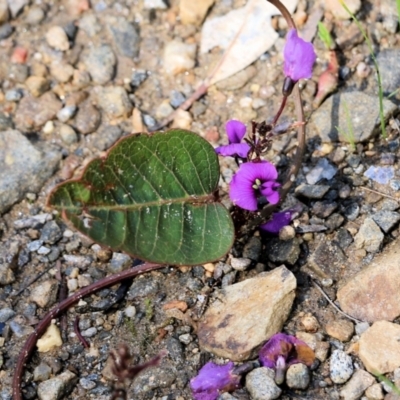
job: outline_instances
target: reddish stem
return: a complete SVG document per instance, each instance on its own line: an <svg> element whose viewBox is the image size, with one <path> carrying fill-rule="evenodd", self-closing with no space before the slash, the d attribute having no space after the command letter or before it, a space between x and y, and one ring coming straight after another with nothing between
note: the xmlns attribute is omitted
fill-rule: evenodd
<svg viewBox="0 0 400 400"><path fill-rule="evenodd" d="M85 348L90 348L90 344L88 342L82 335L79 328L79 316L76 316L74 323L74 331L77 337L82 344Z"/></svg>
<svg viewBox="0 0 400 400"><path fill-rule="evenodd" d="M52 320L57 317L82 298L104 288L108 287L120 282L125 279L130 278L143 273L162 268L165 265L146 263L136 267L104 278L78 291L60 303L45 315L45 316L36 327L35 330L28 338L20 352L16 365L12 386L13 394L13 400L22 400L21 387L23 372L25 366L32 354L37 341L43 334Z"/></svg>
<svg viewBox="0 0 400 400"><path fill-rule="evenodd" d="M284 96L282 100L281 105L272 123L273 127L276 124L283 111L287 101L287 96Z"/></svg>

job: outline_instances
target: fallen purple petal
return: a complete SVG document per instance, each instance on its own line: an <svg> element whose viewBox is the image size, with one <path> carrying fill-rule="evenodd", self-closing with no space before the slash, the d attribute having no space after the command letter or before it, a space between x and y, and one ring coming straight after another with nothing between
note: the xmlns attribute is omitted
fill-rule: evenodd
<svg viewBox="0 0 400 400"><path fill-rule="evenodd" d="M207 362L200 370L197 376L191 379L190 384L195 400L216 400L220 392L231 391L239 387L240 381L240 376L233 374L234 363L230 362L224 365L218 365L212 362Z"/></svg>
<svg viewBox="0 0 400 400"><path fill-rule="evenodd" d="M292 217L292 212L290 211L283 211L285 212L281 212L275 213L273 214L271 220L264 224L260 225L260 229L261 229L270 233L277 234L278 234L281 229L285 226L289 225L291 221Z"/></svg>
<svg viewBox="0 0 400 400"><path fill-rule="evenodd" d="M316 59L316 54L313 45L310 43L305 41L299 37L295 29L291 29L287 35L286 43L284 49L284 72L286 76L291 78L295 82L301 79L307 79L311 78L313 65Z"/></svg>
<svg viewBox="0 0 400 400"><path fill-rule="evenodd" d="M223 156L238 156L242 158L246 158L248 153L250 149L250 146L246 143L234 143L232 144L220 146L215 149L216 153Z"/></svg>
<svg viewBox="0 0 400 400"><path fill-rule="evenodd" d="M256 163L250 162L241 164L240 168L235 175L234 175L230 184L230 198L234 204L244 209L251 211L256 211L258 207L257 198L263 194L271 204L276 204L279 200L279 194L276 190L280 185L276 181L278 174L274 165L266 161Z"/></svg>

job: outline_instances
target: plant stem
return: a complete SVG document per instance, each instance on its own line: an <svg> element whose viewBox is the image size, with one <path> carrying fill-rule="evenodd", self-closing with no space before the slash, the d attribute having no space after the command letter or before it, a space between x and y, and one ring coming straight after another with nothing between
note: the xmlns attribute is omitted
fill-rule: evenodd
<svg viewBox="0 0 400 400"><path fill-rule="evenodd" d="M21 386L24 368L34 350L37 340L42 336L53 319L56 318L64 312L71 306L77 302L85 296L92 294L99 290L113 285L120 282L125 279L133 277L140 274L165 267L165 265L146 263L144 264L104 278L78 291L63 301L59 303L50 311L45 315L43 319L39 322L34 331L28 338L20 352L15 368L14 376L12 385L13 395L13 400L22 400Z"/></svg>
<svg viewBox="0 0 400 400"><path fill-rule="evenodd" d="M283 111L287 101L287 96L284 96L282 100L281 105L272 123L273 127L276 124Z"/></svg>

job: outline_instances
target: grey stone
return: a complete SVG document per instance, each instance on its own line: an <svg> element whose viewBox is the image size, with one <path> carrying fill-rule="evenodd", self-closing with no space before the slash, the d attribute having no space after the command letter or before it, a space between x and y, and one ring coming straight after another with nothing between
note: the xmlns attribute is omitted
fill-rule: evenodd
<svg viewBox="0 0 400 400"><path fill-rule="evenodd" d="M184 353L182 344L180 341L173 337L169 337L166 344L167 349L170 357L175 361L183 362L184 358Z"/></svg>
<svg viewBox="0 0 400 400"><path fill-rule="evenodd" d="M54 279L50 279L36 285L31 291L30 300L37 304L41 308L49 307L55 303L57 299L58 287L59 282Z"/></svg>
<svg viewBox="0 0 400 400"><path fill-rule="evenodd" d="M313 185L317 183L323 179L329 180L333 178L337 172L337 168L331 164L329 162L326 158L322 158L318 160L318 161L315 167L314 167L307 173L306 178L308 184Z"/></svg>
<svg viewBox="0 0 400 400"><path fill-rule="evenodd" d="M110 46L105 44L99 46L95 46L85 49L81 55L81 61L85 66L87 71L89 72L94 83L102 85L107 83L112 80L115 72L115 68L117 60Z"/></svg>
<svg viewBox="0 0 400 400"><path fill-rule="evenodd" d="M248 258L252 260L257 261L259 258L261 253L262 247L262 245L260 237L253 236L250 239L245 245L243 249L243 254L242 254L244 258Z"/></svg>
<svg viewBox="0 0 400 400"><path fill-rule="evenodd" d="M159 284L155 281L149 277L145 277L141 279L136 279L132 284L127 294L127 300L131 300L137 297L144 297L152 294L156 294L159 289Z"/></svg>
<svg viewBox="0 0 400 400"><path fill-rule="evenodd" d="M134 25L128 22L127 19L121 16L109 16L106 20L106 26L108 31L110 35L116 51L119 55L131 58L135 58L139 56L139 51L140 37L138 32Z"/></svg>
<svg viewBox="0 0 400 400"><path fill-rule="evenodd" d="M337 209L338 205L336 202L327 200L322 200L324 201L319 201L315 202L312 208L312 210L313 214L320 218L326 218L328 217Z"/></svg>
<svg viewBox="0 0 400 400"><path fill-rule="evenodd" d="M14 32L14 28L11 24L7 23L0 25L0 40L3 40L8 38Z"/></svg>
<svg viewBox="0 0 400 400"><path fill-rule="evenodd" d="M222 288L224 288L228 286L233 284L235 282L236 278L237 271L229 271L231 272L227 272L223 277L221 283Z"/></svg>
<svg viewBox="0 0 400 400"><path fill-rule="evenodd" d="M159 388L169 388L173 385L177 378L177 371L167 366L162 367L151 368L141 372L135 379L132 386L133 388L133 393L137 395ZM137 398L135 395L133 398ZM182 372L180 370L180 375Z"/></svg>
<svg viewBox="0 0 400 400"><path fill-rule="evenodd" d="M277 399L281 396L282 391L276 384L274 380L275 372L271 369L263 367L261 368L257 368L250 372L246 377L246 388L249 392L253 400L272 400Z"/></svg>
<svg viewBox="0 0 400 400"><path fill-rule="evenodd" d="M71 106L66 106L59 110L57 114L57 117L59 121L64 123L66 122L74 116L77 110L77 107L74 105L69 105Z"/></svg>
<svg viewBox="0 0 400 400"><path fill-rule="evenodd" d="M100 108L104 111L108 118L112 119L114 118L123 117L127 118L132 110L132 104L124 88L120 86L109 86L107 87L103 87L97 88L97 102Z"/></svg>
<svg viewBox="0 0 400 400"><path fill-rule="evenodd" d="M383 234L378 226L371 217L367 217L364 221L354 239L355 245L357 249L364 249L369 252L376 252L379 250L384 238L384 234Z"/></svg>
<svg viewBox="0 0 400 400"><path fill-rule="evenodd" d="M340 395L343 400L356 400L360 398L363 394L365 390L375 382L375 377L363 370L359 369L355 371L355 372L351 378L343 387L340 392Z"/></svg>
<svg viewBox="0 0 400 400"><path fill-rule="evenodd" d="M18 338L22 338L25 337L29 335L33 332L33 328L29 326L25 326L14 320L12 320L9 324L9 326L14 335Z"/></svg>
<svg viewBox="0 0 400 400"><path fill-rule="evenodd" d="M41 232L40 240L44 242L45 243L53 244L60 240L62 236L62 232L56 221L53 220L46 223L43 228Z"/></svg>
<svg viewBox="0 0 400 400"><path fill-rule="evenodd" d="M80 133L85 135L93 132L97 129L100 124L101 120L101 115L97 108L92 105L89 101L85 101L85 102L81 104L77 113L75 117L75 120L73 125L76 129Z"/></svg>
<svg viewBox="0 0 400 400"><path fill-rule="evenodd" d="M81 332L82 336L90 338L91 337L95 336L97 333L97 328L95 327L91 327Z"/></svg>
<svg viewBox="0 0 400 400"><path fill-rule="evenodd" d="M8 2L8 6L11 13L11 15L13 19L17 17L18 15L23 9L26 6L30 3L30 0L7 0Z"/></svg>
<svg viewBox="0 0 400 400"><path fill-rule="evenodd" d="M27 65L25 64L11 63L9 66L8 77L14 82L21 83L21 84L25 82L29 74L29 69Z"/></svg>
<svg viewBox="0 0 400 400"><path fill-rule="evenodd" d="M78 137L75 131L72 127L67 124L61 124L58 129L58 133L65 144L70 145L77 142L78 141Z"/></svg>
<svg viewBox="0 0 400 400"><path fill-rule="evenodd" d="M125 254L121 253L113 253L112 257L108 265L108 268L109 272L113 273L117 273L122 271L132 266L132 258L129 256Z"/></svg>
<svg viewBox="0 0 400 400"><path fill-rule="evenodd" d="M19 219L14 221L14 227L17 229L21 229L32 228L37 229L42 227L45 223L47 221L51 220L52 218L51 214L46 213L42 213L31 217Z"/></svg>
<svg viewBox="0 0 400 400"><path fill-rule="evenodd" d="M48 91L41 96L36 98L29 95L22 98L18 105L14 120L17 129L23 132L32 132L42 127L46 122L55 118L58 112L62 107L61 103L52 91Z"/></svg>
<svg viewBox="0 0 400 400"><path fill-rule="evenodd" d="M36 381L45 381L49 379L52 371L50 366L43 362L42 362L34 369L33 374L33 380Z"/></svg>
<svg viewBox="0 0 400 400"><path fill-rule="evenodd" d="M77 379L76 375L68 370L54 378L41 382L38 386L38 394L39 400L57 400L62 398L70 392L73 388L76 383Z"/></svg>
<svg viewBox="0 0 400 400"><path fill-rule="evenodd" d="M400 214L396 212L392 211L384 210L382 210L372 215L372 218L385 233L388 233L400 220Z"/></svg>
<svg viewBox="0 0 400 400"><path fill-rule="evenodd" d="M184 95L180 92L176 90L172 90L170 94L170 103L172 107L177 108L182 104L184 103L186 99Z"/></svg>
<svg viewBox="0 0 400 400"><path fill-rule="evenodd" d="M303 390L307 388L310 382L310 374L309 370L306 365L301 363L297 363L299 364L294 364L289 367L286 373L286 383L290 388Z"/></svg>
<svg viewBox="0 0 400 400"><path fill-rule="evenodd" d="M12 119L8 116L1 112L0 113L0 131L1 131L14 128L13 127L13 124Z"/></svg>
<svg viewBox="0 0 400 400"><path fill-rule="evenodd" d="M10 102L16 102L20 101L23 96L23 93L18 89L9 89L11 90L7 90L5 94L5 99Z"/></svg>
<svg viewBox="0 0 400 400"><path fill-rule="evenodd" d="M273 238L266 244L266 251L270 260L275 263L287 263L291 265L295 264L300 254L300 249L299 242L297 238L291 240L283 241L277 238Z"/></svg>
<svg viewBox="0 0 400 400"><path fill-rule="evenodd" d="M231 264L232 268L238 271L243 271L247 269L251 264L251 260L248 258L236 258L232 257L231 260Z"/></svg>
<svg viewBox="0 0 400 400"><path fill-rule="evenodd" d="M41 23L45 17L45 13L43 9L39 6L33 6L31 7L30 7L26 16L25 21L30 25L37 25Z"/></svg>
<svg viewBox="0 0 400 400"><path fill-rule="evenodd" d="M136 89L148 78L149 74L147 71L143 70L138 70L134 72L133 72L130 83L130 85L134 90Z"/></svg>
<svg viewBox="0 0 400 400"><path fill-rule="evenodd" d="M400 85L400 73L397 69L392 67L392 63L399 59L398 58L400 53L398 49L384 49L376 56L378 64L381 77L382 85L384 96L386 96L398 89Z"/></svg>
<svg viewBox="0 0 400 400"><path fill-rule="evenodd" d="M50 147L38 148L33 146L26 137L16 130L0 131L0 214L6 211L15 203L21 200L27 192L31 192L35 193L40 190L44 183L53 173L61 158L61 154Z"/></svg>
<svg viewBox="0 0 400 400"><path fill-rule="evenodd" d="M89 379L85 378L81 378L79 381L79 383L82 387L83 389L88 390L94 389L96 386L96 382L93 381Z"/></svg>
<svg viewBox="0 0 400 400"><path fill-rule="evenodd" d="M35 252L42 246L43 242L42 240L35 240L28 243L27 248L28 251L31 252Z"/></svg>
<svg viewBox="0 0 400 400"><path fill-rule="evenodd" d="M334 350L331 356L330 361L330 376L333 382L339 384L345 383L352 376L354 369L351 357L342 350Z"/></svg>
<svg viewBox="0 0 400 400"><path fill-rule="evenodd" d="M8 321L8 320L16 315L15 311L10 308L2 308L4 309L0 309L0 323L2 323Z"/></svg>
<svg viewBox="0 0 400 400"><path fill-rule="evenodd" d="M360 208L358 204L356 203L351 203L349 206L348 205L344 211L344 214L347 219L351 221L354 221L358 216L360 212Z"/></svg>
<svg viewBox="0 0 400 400"><path fill-rule="evenodd" d="M312 115L310 121L310 126L316 133L323 142L332 142L339 141L346 142L353 141L356 143L369 141L372 138L380 131L379 124L379 101L377 96L370 96L362 92L354 91L335 94L327 99ZM388 100L384 99L383 103L384 107L384 117L386 121L396 110L396 106ZM347 132L347 116L345 103L349 108L354 137L344 136L341 132ZM340 128L338 132L336 127Z"/></svg>
<svg viewBox="0 0 400 400"><path fill-rule="evenodd" d="M94 14L87 14L82 16L82 17L79 21L79 28L83 31L90 37L95 37L102 30L102 26L99 24L98 20Z"/></svg>
<svg viewBox="0 0 400 400"><path fill-rule="evenodd" d="M326 185L314 185L302 184L297 187L296 187L295 191L296 195L305 197L311 199L321 199L327 193L330 188L330 186Z"/></svg>
<svg viewBox="0 0 400 400"><path fill-rule="evenodd" d="M123 131L117 126L113 125L104 125L106 126L101 126L97 132L93 134L94 138L93 143L96 148L102 151L109 149L122 135Z"/></svg>

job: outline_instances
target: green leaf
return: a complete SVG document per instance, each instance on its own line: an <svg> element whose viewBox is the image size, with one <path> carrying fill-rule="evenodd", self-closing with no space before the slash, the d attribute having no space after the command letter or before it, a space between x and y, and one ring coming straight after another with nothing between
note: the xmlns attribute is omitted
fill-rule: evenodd
<svg viewBox="0 0 400 400"><path fill-rule="evenodd" d="M325 25L321 22L319 20L318 25L318 34L320 38L323 42L325 46L328 50L330 50L332 45L332 38L329 31Z"/></svg>
<svg viewBox="0 0 400 400"><path fill-rule="evenodd" d="M181 130L172 130L165 133L144 134L132 135L118 142L109 152L105 158L96 159L89 163L81 179L68 181L57 186L49 196L48 204L61 212L63 218L71 222L77 229L97 242L114 250L123 251L135 257L152 262L177 265L195 265L218 259L227 253L232 245L234 237L233 223L227 209L219 203L215 202L214 193L218 189L219 169L217 155L209 143L194 133Z"/></svg>

